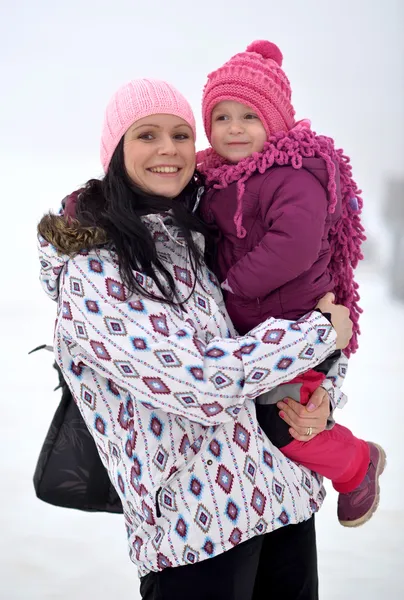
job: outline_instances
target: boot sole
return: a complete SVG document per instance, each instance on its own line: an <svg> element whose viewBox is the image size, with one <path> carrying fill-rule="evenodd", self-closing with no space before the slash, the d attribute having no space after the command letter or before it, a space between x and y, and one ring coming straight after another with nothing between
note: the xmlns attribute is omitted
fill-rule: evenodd
<svg viewBox="0 0 404 600"><path fill-rule="evenodd" d="M358 527L364 524L370 520L376 511L379 505L380 497L380 492L379 477L383 472L385 468L387 460L386 459L386 454L384 450L381 446L377 444L372 442L373 445L378 449L380 458L378 466L376 472L376 480L377 490L375 499L371 507L367 512L367 513L358 519L350 521L339 521L342 526L351 528Z"/></svg>

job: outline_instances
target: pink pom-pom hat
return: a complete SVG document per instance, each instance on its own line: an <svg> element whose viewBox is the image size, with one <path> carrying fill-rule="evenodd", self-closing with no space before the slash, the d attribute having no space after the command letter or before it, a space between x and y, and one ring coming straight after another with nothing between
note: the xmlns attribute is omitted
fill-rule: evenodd
<svg viewBox="0 0 404 600"><path fill-rule="evenodd" d="M249 45L245 51L234 56L220 68L210 74L203 93L202 108L205 131L210 142L211 132L211 118L214 107L219 103L223 101L233 100L249 106L256 111L266 130L268 137L281 131L288 131L295 125L295 112L291 102L291 88L290 83L282 68L283 57L281 52L275 44L264 40L257 40Z"/></svg>

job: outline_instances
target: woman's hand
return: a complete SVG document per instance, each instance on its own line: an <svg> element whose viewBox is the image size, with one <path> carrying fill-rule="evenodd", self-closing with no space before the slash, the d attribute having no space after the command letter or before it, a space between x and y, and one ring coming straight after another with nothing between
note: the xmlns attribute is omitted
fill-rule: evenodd
<svg viewBox="0 0 404 600"><path fill-rule="evenodd" d="M328 292L319 302L316 307L319 310L324 313L329 313L331 316L331 322L337 334L336 347L338 349L343 349L347 347L352 336L352 329L353 325L350 316L349 309L344 306L334 304L335 298L334 294Z"/></svg>
<svg viewBox="0 0 404 600"><path fill-rule="evenodd" d="M307 406L303 406L298 402L287 397L283 401L276 403L280 411L280 416L290 427L289 431L293 438L299 441L307 442L314 438L318 434L325 430L328 418L330 414L330 405L329 396L326 390L319 386L312 395ZM311 436L306 434L311 432Z"/></svg>

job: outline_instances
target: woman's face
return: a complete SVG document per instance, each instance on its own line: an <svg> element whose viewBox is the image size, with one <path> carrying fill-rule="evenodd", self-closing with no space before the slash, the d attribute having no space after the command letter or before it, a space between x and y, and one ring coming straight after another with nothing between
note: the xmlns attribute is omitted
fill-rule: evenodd
<svg viewBox="0 0 404 600"><path fill-rule="evenodd" d="M192 129L182 118L168 114L161 114L148 116L137 121L129 128L124 137L124 160L126 171L133 182L146 192L170 198L177 197L190 181L195 169L195 142Z"/></svg>

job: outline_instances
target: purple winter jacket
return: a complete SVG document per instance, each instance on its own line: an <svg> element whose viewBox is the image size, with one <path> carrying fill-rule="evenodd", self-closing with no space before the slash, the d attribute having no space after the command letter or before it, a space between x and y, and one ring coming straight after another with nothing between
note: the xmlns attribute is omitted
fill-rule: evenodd
<svg viewBox="0 0 404 600"><path fill-rule="evenodd" d="M335 212L329 215L328 174L325 162L322 158L304 158L301 170L288 166L273 166L263 174L254 174L247 180L243 200L243 225L247 232L243 239L238 238L234 221L237 205L237 191L236 182L223 189L209 189L201 202L201 214L206 222L217 226L219 232L216 272L221 283L226 280L234 293L225 292L226 306L235 326L240 334L244 334L270 316L295 320L315 308L318 301L325 293L333 290L333 280L328 268L331 256L329 240L329 230L341 216L341 198L339 172L336 173L338 200Z"/></svg>

